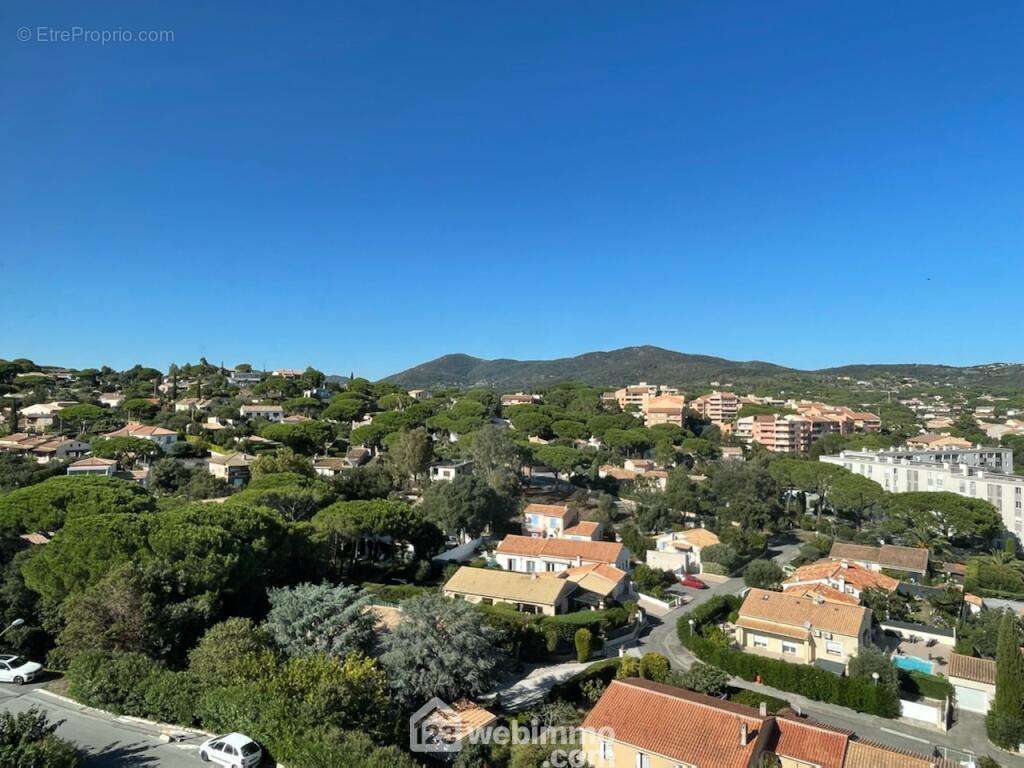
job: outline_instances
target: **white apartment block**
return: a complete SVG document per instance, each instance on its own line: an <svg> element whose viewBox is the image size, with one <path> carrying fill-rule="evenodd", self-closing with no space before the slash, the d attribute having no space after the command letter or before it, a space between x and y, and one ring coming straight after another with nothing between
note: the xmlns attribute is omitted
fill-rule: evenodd
<svg viewBox="0 0 1024 768"><path fill-rule="evenodd" d="M837 456L821 456L820 461L841 466L876 482L888 491L896 493L919 491L945 491L990 502L1000 512L1004 526L1024 541L1024 476L1013 475L1012 449L995 447L979 447L970 449L916 450L900 449L843 451Z"/></svg>

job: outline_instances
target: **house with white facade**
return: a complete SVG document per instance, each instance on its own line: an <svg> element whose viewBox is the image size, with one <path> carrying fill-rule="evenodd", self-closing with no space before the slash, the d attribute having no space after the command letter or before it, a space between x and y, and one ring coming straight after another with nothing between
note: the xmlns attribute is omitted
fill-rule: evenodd
<svg viewBox="0 0 1024 768"><path fill-rule="evenodd" d="M543 572L558 572L569 568L600 564L611 565L623 571L628 571L629 550L622 543L558 538L541 538L508 534L498 545L495 551L495 559L504 570L526 573Z"/></svg>

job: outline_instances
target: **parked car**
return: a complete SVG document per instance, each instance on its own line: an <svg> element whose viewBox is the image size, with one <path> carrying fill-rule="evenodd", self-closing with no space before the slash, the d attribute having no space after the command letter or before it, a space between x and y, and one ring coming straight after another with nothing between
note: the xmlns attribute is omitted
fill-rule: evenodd
<svg viewBox="0 0 1024 768"><path fill-rule="evenodd" d="M28 661L16 655L5 654L0 656L0 682L12 682L18 685L30 682L37 677L43 666L39 663Z"/></svg>
<svg viewBox="0 0 1024 768"><path fill-rule="evenodd" d="M200 758L205 762L211 762L229 768L246 768L257 765L262 761L262 751L258 744L248 737L240 733L230 733L222 736L216 736L204 742L199 748Z"/></svg>
<svg viewBox="0 0 1024 768"><path fill-rule="evenodd" d="M680 578L680 582L683 586L695 589L707 589L707 584L700 579L690 574L685 574Z"/></svg>

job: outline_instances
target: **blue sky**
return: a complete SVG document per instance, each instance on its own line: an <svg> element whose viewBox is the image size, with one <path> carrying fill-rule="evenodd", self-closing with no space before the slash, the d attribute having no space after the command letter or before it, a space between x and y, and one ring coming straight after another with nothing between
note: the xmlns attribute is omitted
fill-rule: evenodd
<svg viewBox="0 0 1024 768"><path fill-rule="evenodd" d="M742 2L727 0L652 2L135 2L91 4L12 0L0 10L0 270L5 288L0 324L0 356L74 365L182 362L199 358L380 376L452 351L491 357L545 358L646 343L687 351L815 368L849 362L980 362L1024 359L1019 306L1024 266L1024 56L1024 5L1019 2ZM78 27L89 30L172 30L173 43L47 42L49 31Z"/></svg>

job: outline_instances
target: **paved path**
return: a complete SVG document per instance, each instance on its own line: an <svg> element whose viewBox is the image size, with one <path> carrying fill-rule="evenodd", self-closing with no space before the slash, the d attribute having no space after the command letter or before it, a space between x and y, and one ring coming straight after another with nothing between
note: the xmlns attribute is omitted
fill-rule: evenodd
<svg viewBox="0 0 1024 768"><path fill-rule="evenodd" d="M861 738L880 742L895 747L930 754L935 746L971 751L978 756L990 753L1002 765L1024 767L1024 759L997 751L987 742L983 716L960 712L953 726L946 733L900 720L892 720L862 713L843 707L810 700L796 694L734 678L731 683L736 687L752 690L786 700L814 719L856 732ZM688 605L674 609L659 620L640 640L641 650L658 652L668 657L675 669L687 670L697 659L681 645L676 632L676 625L680 616L716 595L739 593L743 587L742 579L734 578L705 590L685 590L695 598ZM796 556L800 544L773 547L776 561L784 564Z"/></svg>
<svg viewBox="0 0 1024 768"><path fill-rule="evenodd" d="M158 742L160 731L153 727L119 718L59 699L41 691L38 685L20 687L4 684L0 686L0 709L18 713L35 706L45 711L52 721L65 720L57 734L76 744L86 755L85 765L89 768L196 768L202 765L195 748L203 738L192 739L183 747Z"/></svg>
<svg viewBox="0 0 1024 768"><path fill-rule="evenodd" d="M589 665L588 663L566 662L554 665L526 665L525 673L520 673L507 683L498 687L497 691L503 708L509 711L517 712L543 702L553 686L568 679Z"/></svg>

